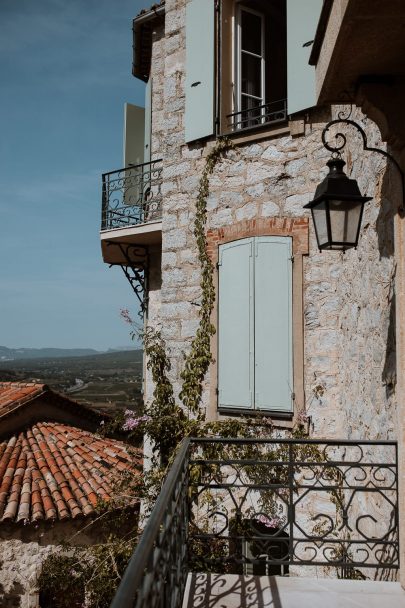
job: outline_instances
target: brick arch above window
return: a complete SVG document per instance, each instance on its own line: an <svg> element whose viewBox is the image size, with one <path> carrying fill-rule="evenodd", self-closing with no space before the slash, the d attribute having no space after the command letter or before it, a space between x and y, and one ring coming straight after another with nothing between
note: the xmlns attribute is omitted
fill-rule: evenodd
<svg viewBox="0 0 405 608"><path fill-rule="evenodd" d="M226 243L245 238L257 236L291 236L293 240L293 255L307 255L309 251L309 218L305 217L299 217L295 218L287 217L274 217L272 218L258 218L236 222L231 225L215 229L211 229L207 231L207 251L214 264L217 260L218 252L218 246Z"/></svg>
<svg viewBox="0 0 405 608"><path fill-rule="evenodd" d="M292 277L293 285L292 317L294 338L293 343L293 362L294 408L291 419L287 419L276 413L272 413L273 425L284 428L292 428L300 414L305 411L304 372L303 297L303 256L309 254L309 217L279 217L265 218L261 217L248 220L244 220L216 229L208 229L207 234L207 251L215 267L215 279L216 289L218 289L217 278L217 265L220 245L251 237L272 236L292 237L292 251L294 256L293 273ZM211 386L207 416L209 420L215 420L222 416L218 411L217 382L211 382ZM211 345L214 361L211 370L212 378L217 378L218 369L217 364L218 352L217 335L212 338ZM213 312L212 319L213 325L217 327L218 318L216 306Z"/></svg>

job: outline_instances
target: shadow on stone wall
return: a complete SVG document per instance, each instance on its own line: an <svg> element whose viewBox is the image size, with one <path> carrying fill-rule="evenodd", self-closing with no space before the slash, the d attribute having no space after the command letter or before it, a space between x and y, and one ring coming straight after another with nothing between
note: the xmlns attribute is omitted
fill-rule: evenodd
<svg viewBox="0 0 405 608"><path fill-rule="evenodd" d="M400 192L398 188L391 188L390 183L389 174L392 172L388 164L387 168L382 179L380 197L381 195L381 203L376 223L376 230L378 241L378 246L380 257L393 257L395 252L394 237L394 220L399 203ZM398 181L395 179L395 185ZM398 183L399 186L399 178Z"/></svg>
<svg viewBox="0 0 405 608"><path fill-rule="evenodd" d="M391 296L390 309L389 324L388 328L386 345L385 360L382 375L382 381L385 386L386 392L386 397L389 398L395 393L396 381L396 302L395 293Z"/></svg>
<svg viewBox="0 0 405 608"><path fill-rule="evenodd" d="M11 588L6 592L3 585L0 583L0 600L2 608L19 608L21 605L21 599L25 591L21 584L14 582Z"/></svg>
<svg viewBox="0 0 405 608"><path fill-rule="evenodd" d="M388 160L387 168L382 179L381 190L381 203L376 223L376 229L380 258L392 258L395 254L395 247L394 222L401 194L396 174L390 172L395 172L395 168L392 169ZM382 375L382 381L385 387L387 400L395 394L396 378L396 310L395 287L395 272L390 278L390 284L387 283L389 303L390 301L389 322L386 343L385 360Z"/></svg>

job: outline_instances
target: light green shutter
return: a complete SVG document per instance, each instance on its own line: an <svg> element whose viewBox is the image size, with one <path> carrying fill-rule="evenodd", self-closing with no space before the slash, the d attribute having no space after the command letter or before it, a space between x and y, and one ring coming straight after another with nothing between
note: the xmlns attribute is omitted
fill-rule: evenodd
<svg viewBox="0 0 405 608"><path fill-rule="evenodd" d="M308 63L312 45L302 46L314 40L317 26L322 6L322 0L287 0L287 77L288 99L288 115L316 105L315 68Z"/></svg>
<svg viewBox="0 0 405 608"><path fill-rule="evenodd" d="M150 162L151 158L151 142L152 120L152 78L149 78L145 90L145 116L144 127L145 131L144 136L144 158L143 162L146 163Z"/></svg>
<svg viewBox="0 0 405 608"><path fill-rule="evenodd" d="M288 412L292 411L293 372L292 365L292 247L290 237L258 237L255 241L255 375L255 409Z"/></svg>
<svg viewBox="0 0 405 608"><path fill-rule="evenodd" d="M124 167L128 167L132 165L138 165L144 163L144 147L145 125L145 109L129 103L125 103L124 114ZM123 200L125 204L132 204L139 199L141 193L139 181L133 178L129 186L125 187L123 194ZM134 175L133 170L130 174Z"/></svg>
<svg viewBox="0 0 405 608"><path fill-rule="evenodd" d="M214 131L214 55L215 9L214 0L189 0L186 9L186 47L185 110L185 138L187 142L212 135Z"/></svg>
<svg viewBox="0 0 405 608"><path fill-rule="evenodd" d="M129 103L125 103L124 110L124 140L123 144L124 150L123 158L124 166L135 165L143 163L144 153L145 114L145 109Z"/></svg>
<svg viewBox="0 0 405 608"><path fill-rule="evenodd" d="M248 408L253 407L253 322L253 239L244 239L221 246L219 252L219 284L218 307L218 371L219 407Z"/></svg>

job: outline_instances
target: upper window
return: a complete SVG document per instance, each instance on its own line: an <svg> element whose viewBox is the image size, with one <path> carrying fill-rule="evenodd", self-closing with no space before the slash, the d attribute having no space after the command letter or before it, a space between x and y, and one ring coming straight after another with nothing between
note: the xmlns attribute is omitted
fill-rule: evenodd
<svg viewBox="0 0 405 608"><path fill-rule="evenodd" d="M308 65L310 51L322 5L322 0L188 0L186 7L185 123L185 141L190 142L216 134L238 132L247 129L257 128L285 121L289 115L302 111L316 104L314 67Z"/></svg>
<svg viewBox="0 0 405 608"><path fill-rule="evenodd" d="M232 70L226 70L221 85L224 124L221 125L224 132L257 127L270 122L278 122L287 119L286 100L286 8L284 0L247 0L246 2L232 4L231 12L227 14L225 2L223 17L223 41L222 46L223 56L227 57L229 51L223 46L231 44L233 60ZM232 72L231 84L226 78Z"/></svg>

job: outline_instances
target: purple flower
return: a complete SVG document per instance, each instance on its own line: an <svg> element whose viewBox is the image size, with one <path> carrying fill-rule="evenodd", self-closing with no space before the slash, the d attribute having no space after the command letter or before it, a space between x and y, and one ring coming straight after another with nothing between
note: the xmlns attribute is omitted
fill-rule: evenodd
<svg viewBox="0 0 405 608"><path fill-rule="evenodd" d="M309 417L305 411L301 411L298 416L297 418L299 423L304 424L309 421Z"/></svg>
<svg viewBox="0 0 405 608"><path fill-rule="evenodd" d="M139 417L134 417L134 412L128 409L124 411L125 421L122 427L123 431L131 431L138 427L142 422L146 422L150 420L150 417L146 415Z"/></svg>
<svg viewBox="0 0 405 608"><path fill-rule="evenodd" d="M282 523L281 519L277 516L271 517L261 514L256 518L258 522L263 523L266 527L271 528L278 528Z"/></svg>

